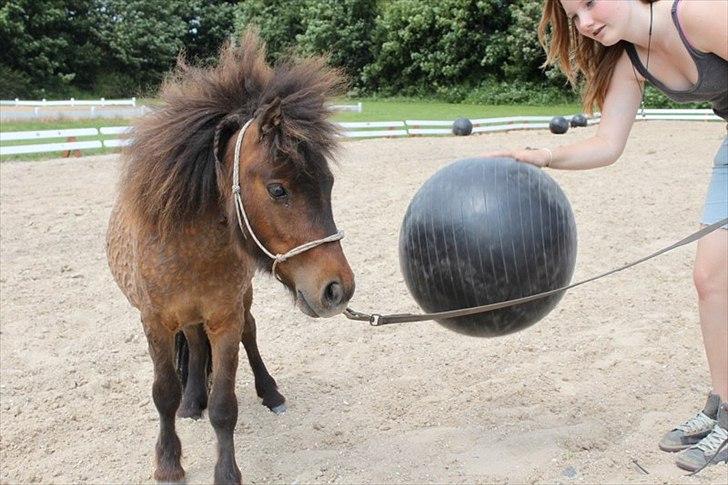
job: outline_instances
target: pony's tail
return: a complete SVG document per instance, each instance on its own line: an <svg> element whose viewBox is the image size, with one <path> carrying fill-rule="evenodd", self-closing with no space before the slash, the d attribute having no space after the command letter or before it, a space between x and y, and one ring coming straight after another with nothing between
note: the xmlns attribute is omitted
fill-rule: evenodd
<svg viewBox="0 0 728 485"><path fill-rule="evenodd" d="M187 381L189 368L189 349L188 344L183 332L180 331L175 334L175 361L177 374L184 390Z"/></svg>
<svg viewBox="0 0 728 485"><path fill-rule="evenodd" d="M184 391L184 389L189 375L189 345L182 331L178 331L175 336L175 356L176 370ZM207 354L208 356L206 368L206 381L208 384L208 391L211 378L212 369L211 346L209 340L205 335L205 344L207 347Z"/></svg>

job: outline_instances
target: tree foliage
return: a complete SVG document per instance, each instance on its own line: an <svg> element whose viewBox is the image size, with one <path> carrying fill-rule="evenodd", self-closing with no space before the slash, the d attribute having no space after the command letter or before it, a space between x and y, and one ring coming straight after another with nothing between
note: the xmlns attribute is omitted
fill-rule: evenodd
<svg viewBox="0 0 728 485"><path fill-rule="evenodd" d="M102 7L106 13L103 27L107 43L107 59L109 63L111 79L117 78L128 84L132 84L135 91L144 90L160 82L162 74L171 68L175 59L184 46L183 41L188 27L182 16L182 2L174 2L135 0L104 0Z"/></svg>
<svg viewBox="0 0 728 485"><path fill-rule="evenodd" d="M303 11L303 15L306 20L305 30L296 37L299 51L304 54L312 54L327 55L332 65L343 68L355 86L363 86L364 82L361 74L364 69L373 59L372 51L373 45L372 33L375 27L377 0L309 0Z"/></svg>
<svg viewBox="0 0 728 485"><path fill-rule="evenodd" d="M152 93L182 52L191 63L212 63L222 43L254 25L267 44L270 62L292 54L318 54L327 56L331 64L346 71L358 93L437 96L449 100L520 100L552 98L571 91L554 69L544 74L540 67L545 57L535 35L542 5L532 0L440 0L436 2L413 0L4 0L0 7L0 97L61 96L84 94L112 97Z"/></svg>
<svg viewBox="0 0 728 485"><path fill-rule="evenodd" d="M384 8L377 20L374 36L375 53L373 62L364 69L364 76L368 86L379 91L402 92L412 94L432 89L439 90L457 84L470 84L485 76L498 74L498 67L488 63L484 55L487 46L494 34L506 28L508 2L504 0L444 0L424 3L417 0L393 0L384 4Z"/></svg>
<svg viewBox="0 0 728 485"><path fill-rule="evenodd" d="M305 28L304 14L307 4L307 0L247 0L238 4L235 15L235 31L237 37L246 29L250 27L257 28L262 38L266 41L269 61L273 61L294 51L296 44L296 37L304 32Z"/></svg>
<svg viewBox="0 0 728 485"><path fill-rule="evenodd" d="M4 89L3 96L28 95L42 96L48 93L68 91L72 85L84 89L89 87L98 69L101 53L101 34L98 28L100 18L92 0L15 0L4 3L0 9L0 60L2 79L1 83ZM16 90L12 89L13 79L19 83Z"/></svg>
<svg viewBox="0 0 728 485"><path fill-rule="evenodd" d="M102 96L124 96L138 94L154 89L182 52L195 62L208 62L215 58L220 45L232 33L235 2L227 0L11 0L3 3L0 9L0 42L4 48L0 50L0 93L1 97L50 96L66 96L78 93L97 93Z"/></svg>

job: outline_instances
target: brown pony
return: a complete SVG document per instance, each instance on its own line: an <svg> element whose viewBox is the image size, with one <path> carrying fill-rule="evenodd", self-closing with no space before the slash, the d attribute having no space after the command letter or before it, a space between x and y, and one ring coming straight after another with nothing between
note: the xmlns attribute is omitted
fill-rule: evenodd
<svg viewBox="0 0 728 485"><path fill-rule="evenodd" d="M341 313L354 291L353 275L339 243L331 208L332 175L327 162L336 146L336 128L328 120L327 99L342 87L342 77L320 59L290 60L271 68L265 61L265 47L255 33L245 33L238 46L225 46L216 67L192 68L183 62L162 87L163 106L135 125L130 146L125 152L118 196L107 232L107 256L114 278L131 304L139 310L154 367L153 399L160 416L160 430L156 448L155 480L176 481L183 479L180 441L175 431L175 415L198 418L206 406L218 440L218 456L215 471L215 483L238 483L242 480L234 455L233 433L237 420L237 402L234 387L241 339L254 374L257 393L270 409L281 410L284 402L257 349L255 323L250 311L252 300L251 280L256 269L272 272L291 291L300 309L309 315L324 317ZM175 335L182 331L187 346L182 366L187 378L183 393L175 367ZM207 388L209 361L212 375L208 403Z"/></svg>

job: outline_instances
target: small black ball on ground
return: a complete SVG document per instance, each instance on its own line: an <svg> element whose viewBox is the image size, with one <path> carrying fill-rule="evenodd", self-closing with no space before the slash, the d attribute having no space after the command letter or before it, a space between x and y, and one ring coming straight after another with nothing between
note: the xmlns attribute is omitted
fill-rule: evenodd
<svg viewBox="0 0 728 485"><path fill-rule="evenodd" d="M566 118L559 116L552 118L549 124L549 128L552 133L557 134L563 134L567 132L569 127L569 122Z"/></svg>
<svg viewBox="0 0 728 485"><path fill-rule="evenodd" d="M571 124L571 127L585 127L589 124L588 123L587 117L581 114L577 114L577 115L572 116L570 124Z"/></svg>
<svg viewBox="0 0 728 485"><path fill-rule="evenodd" d="M461 136L466 136L471 134L473 127L472 123L469 119L465 118L459 118L454 121L452 127L452 131L454 135Z"/></svg>

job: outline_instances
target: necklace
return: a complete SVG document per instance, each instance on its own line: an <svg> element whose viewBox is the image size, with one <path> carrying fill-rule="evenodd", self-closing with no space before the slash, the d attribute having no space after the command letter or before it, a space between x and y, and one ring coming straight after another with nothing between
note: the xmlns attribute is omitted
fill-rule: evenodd
<svg viewBox="0 0 728 485"><path fill-rule="evenodd" d="M648 40L646 60L645 69L648 73L649 69L649 65L651 45L651 40L653 29L653 3L655 2L650 2L650 20L648 34ZM644 101L644 95L646 86L643 82L641 89L640 112L640 116L644 117L645 108ZM639 82L636 71L633 64L632 67L636 82L639 84Z"/></svg>

